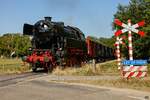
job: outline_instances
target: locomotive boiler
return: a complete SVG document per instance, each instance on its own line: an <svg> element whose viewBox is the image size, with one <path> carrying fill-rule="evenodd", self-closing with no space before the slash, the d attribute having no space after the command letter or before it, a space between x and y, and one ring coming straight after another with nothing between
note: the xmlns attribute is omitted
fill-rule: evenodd
<svg viewBox="0 0 150 100"><path fill-rule="evenodd" d="M25 57L25 61L31 64L33 72L34 71L36 71L38 67L41 67L49 71L53 71L51 70L57 65L62 66L60 67L67 66L73 66L76 64L81 64L81 62L85 61L85 60L87 56L87 49L86 40L84 35L82 31L76 27L69 26L65 26L63 22L55 22L51 20L53 18L49 17L45 17L45 19L44 20L40 20L33 25L28 24L24 24L23 33L23 35L30 35L32 38L31 42L32 44L32 49L31 47L29 51L32 53Z"/></svg>

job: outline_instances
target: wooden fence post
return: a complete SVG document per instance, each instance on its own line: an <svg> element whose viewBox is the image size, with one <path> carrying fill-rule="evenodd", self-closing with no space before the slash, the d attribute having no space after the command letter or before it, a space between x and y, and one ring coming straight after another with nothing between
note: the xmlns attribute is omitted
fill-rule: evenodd
<svg viewBox="0 0 150 100"><path fill-rule="evenodd" d="M92 62L93 66L92 64L93 69L93 72L96 72L96 63L94 58Z"/></svg>

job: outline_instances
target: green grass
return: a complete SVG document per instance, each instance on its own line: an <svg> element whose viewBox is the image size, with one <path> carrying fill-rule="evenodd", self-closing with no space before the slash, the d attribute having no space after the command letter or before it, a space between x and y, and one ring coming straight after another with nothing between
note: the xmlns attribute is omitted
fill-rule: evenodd
<svg viewBox="0 0 150 100"><path fill-rule="evenodd" d="M0 57L0 74L6 74L15 73L19 73L26 72L30 70L30 67L26 64L25 66L23 63L21 59L5 59L7 58L1 59Z"/></svg>
<svg viewBox="0 0 150 100"><path fill-rule="evenodd" d="M66 68L63 70L59 69L55 69L53 72L53 74L58 75L84 75L82 76L86 75L84 76L95 75L118 75L120 73L118 69L117 68L116 62L114 61L107 61L109 62L101 63L96 64L96 70L93 70L92 65L93 64L86 64L79 68L72 68L68 67L70 68Z"/></svg>

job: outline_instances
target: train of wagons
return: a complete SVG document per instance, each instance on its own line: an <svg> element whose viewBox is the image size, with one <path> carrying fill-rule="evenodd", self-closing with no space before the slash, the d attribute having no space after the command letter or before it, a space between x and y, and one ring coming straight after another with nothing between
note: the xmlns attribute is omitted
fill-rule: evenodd
<svg viewBox="0 0 150 100"><path fill-rule="evenodd" d="M48 71L52 71L56 66L60 66L62 67L67 66L71 66L80 65L83 63L87 62L92 59L96 59L98 61L114 58L114 50L111 48L100 43L96 42L90 37L85 38L85 37L83 33L79 28L71 26L65 26L63 22L53 22L51 17L46 17L42 20L37 21L34 25L26 24L25 22L23 29L23 35L28 35L33 38L31 40L32 47L28 49L30 53L24 57L24 61L28 63L32 66L32 69L34 72L37 71L37 68L41 67Z"/></svg>

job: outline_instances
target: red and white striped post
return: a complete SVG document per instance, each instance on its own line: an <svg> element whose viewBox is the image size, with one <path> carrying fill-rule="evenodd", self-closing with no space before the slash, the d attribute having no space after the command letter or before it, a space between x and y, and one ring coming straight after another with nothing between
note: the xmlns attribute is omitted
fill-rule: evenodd
<svg viewBox="0 0 150 100"><path fill-rule="evenodd" d="M132 40L132 35L131 30L129 30L128 33L128 43L129 55L129 60L133 60L133 53ZM130 29L131 26L131 20L129 18L128 22L128 26Z"/></svg>
<svg viewBox="0 0 150 100"><path fill-rule="evenodd" d="M121 65L120 52L120 48L119 43L120 45L119 41L116 41L115 46L116 44L116 50L117 62L118 68L119 70ZM119 38L118 36L117 38Z"/></svg>
<svg viewBox="0 0 150 100"><path fill-rule="evenodd" d="M116 40L115 44L116 48L116 52L117 60L118 69L121 69L121 61L120 48L120 44L123 44L122 39L122 38L117 37Z"/></svg>

